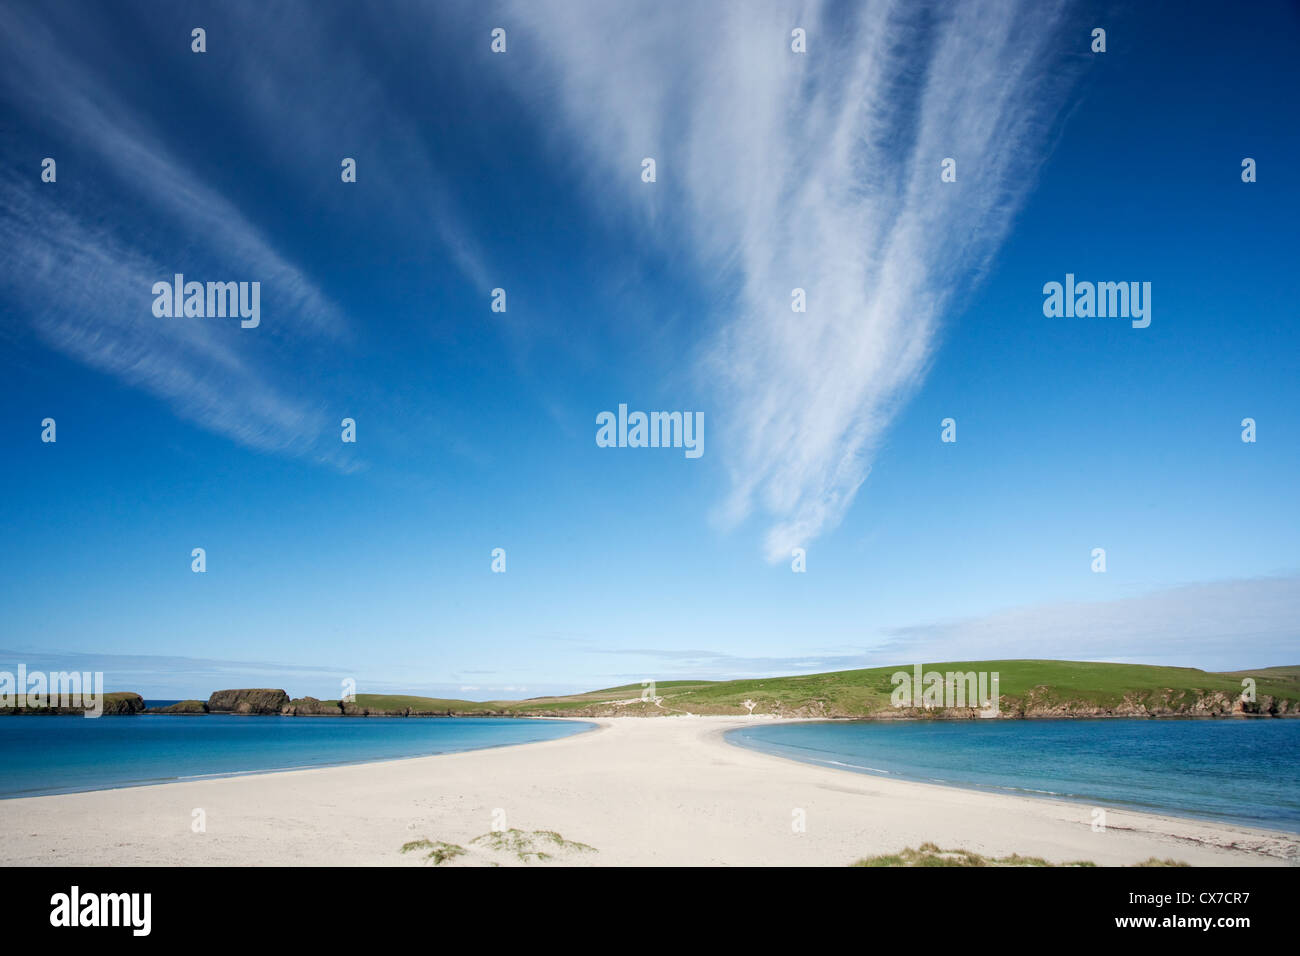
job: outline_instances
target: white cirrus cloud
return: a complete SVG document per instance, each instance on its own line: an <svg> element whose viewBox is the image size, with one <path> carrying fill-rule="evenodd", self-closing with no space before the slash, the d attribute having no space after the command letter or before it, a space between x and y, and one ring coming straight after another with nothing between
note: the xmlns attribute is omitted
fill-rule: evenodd
<svg viewBox="0 0 1300 956"><path fill-rule="evenodd" d="M331 422L325 399L307 397L274 364L274 354L287 346L300 350L349 340L346 316L299 267L290 262L251 219L169 148L167 136L121 80L77 55L67 29L56 24L58 11L14 8L0 9L0 93L17 114L74 142L81 170L90 166L110 172L112 189L94 188L63 169L56 189L30 178L0 183L0 242L7 251L0 275L0 294L28 319L40 342L166 403L180 417L251 448L332 463L344 471L357 468L324 437ZM228 323L158 321L152 314L152 287L194 261L196 247L209 262L261 283L281 309L275 322L266 322L257 335L269 341L260 346Z"/></svg>
<svg viewBox="0 0 1300 956"><path fill-rule="evenodd" d="M347 471L351 466L318 440L329 423L324 408L275 383L275 377L264 365L232 345L231 329L204 322L160 322L152 319L150 288L168 270L145 254L121 242L110 230L88 223L33 196L40 188L9 183L0 186L0 245L9 250L7 268L0 276L0 293L7 294L31 317L40 340L62 353L165 402L181 417L251 448L331 462Z"/></svg>
<svg viewBox="0 0 1300 956"><path fill-rule="evenodd" d="M356 339L353 320L279 247L257 220L275 220L262 209L244 210L215 183L202 160L186 156L177 138L131 82L164 73L136 63L118 75L112 47L86 49L87 27L71 9L0 7L0 100L28 125L57 134L76 146L77 166L62 165L57 189L18 177L0 183L0 240L7 252L0 270L0 300L27 319L40 342L164 402L180 417L250 448L327 463L347 472L363 466L339 451L331 403L316 372ZM229 54L224 88L215 94L259 133L268 150L326 152L339 113L359 117L364 128L352 139L361 146L386 130L401 147L391 161L411 175L379 180L382 209L428 220L457 268L481 290L490 287L487 267L472 236L462 227L415 132L416 119L393 107L368 77L364 43L349 45L346 25L328 30L307 4L264 10L231 8L243 38ZM210 322L160 322L151 314L153 284L199 261L219 270L203 277L260 280L264 307L274 306L276 319L264 322L255 335ZM165 28L150 22L147 5L126 5L117 15L165 44ZM88 180L83 171L90 166L111 178ZM0 328L0 334L17 338L17 328Z"/></svg>
<svg viewBox="0 0 1300 956"><path fill-rule="evenodd" d="M865 5L763 1L699 5L646 0L614 4L568 0L520 0L509 5L513 50L535 66L522 74L521 89L560 118L554 140L587 174L600 206L634 214L666 247L685 246L720 304L712 333L703 338L700 368L719 386L715 413L732 482L719 516L730 526L760 515L766 524L765 555L775 562L839 522L868 474L872 457L900 402L922 381L944 313L987 267L1030 188L1067 99L1087 37L1069 32L1069 4L1034 0L934 5L910 0ZM643 156L657 158L657 191L648 193L638 174ZM949 156L957 160L957 183L940 182L940 162ZM808 292L807 313L792 313L789 296L796 286ZM807 53L791 52L791 29L807 31Z"/></svg>
<svg viewBox="0 0 1300 956"><path fill-rule="evenodd" d="M289 308L293 322L267 326L267 334L311 335L332 338L347 338L346 318L301 269L287 260L236 205L208 184L174 154L156 123L114 77L85 63L68 46L63 30L16 9L0 10L0 51L7 65L0 73L0 91L19 109L67 135L119 179L118 212L134 207L154 209L166 223L179 225L186 236L275 290L278 299ZM101 200L96 211L102 216L110 207ZM76 281L76 273L70 273L67 281Z"/></svg>

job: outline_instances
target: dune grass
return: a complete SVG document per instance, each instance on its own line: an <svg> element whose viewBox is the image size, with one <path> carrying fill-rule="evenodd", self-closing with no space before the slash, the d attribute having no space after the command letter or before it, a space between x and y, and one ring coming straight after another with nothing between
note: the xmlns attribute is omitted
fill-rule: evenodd
<svg viewBox="0 0 1300 956"><path fill-rule="evenodd" d="M465 855L467 851L461 846L441 841L433 841L425 839L406 842L401 848L402 853L421 851L427 851L424 858L435 865L439 865L451 859Z"/></svg>
<svg viewBox="0 0 1300 956"><path fill-rule="evenodd" d="M597 852L595 848L579 842L565 839L556 831L528 831L513 828L487 833L470 840L469 844L480 861L492 866L501 865L487 854L500 854L511 856L524 863L544 862L554 859L558 853L577 854ZM401 853L422 852L425 860L437 865L470 854L470 850L459 845L425 838L407 842L401 846Z"/></svg>
<svg viewBox="0 0 1300 956"><path fill-rule="evenodd" d="M551 859L556 851L596 852L595 848L579 842L564 839L559 833L552 831L526 831L513 828L505 830L490 832L470 841L472 845L513 855L523 862L538 862Z"/></svg>
<svg viewBox="0 0 1300 956"><path fill-rule="evenodd" d="M1076 861L1061 863L1053 863L1039 857L1027 857L1016 854L999 858L989 858L965 849L946 850L927 842L919 848L907 848L897 853L881 855L862 859L850 865L856 867L1096 867L1095 863L1088 861ZM1189 864L1168 859L1162 860L1153 857L1133 865L1137 867L1183 867Z"/></svg>

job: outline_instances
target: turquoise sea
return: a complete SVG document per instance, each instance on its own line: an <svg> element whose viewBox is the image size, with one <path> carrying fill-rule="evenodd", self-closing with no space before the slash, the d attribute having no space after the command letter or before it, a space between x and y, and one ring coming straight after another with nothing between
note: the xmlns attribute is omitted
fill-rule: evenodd
<svg viewBox="0 0 1300 956"><path fill-rule="evenodd" d="M857 772L996 791L1083 801L1102 807L1128 808L1228 821L1300 833L1300 719L1225 720L1095 719L1091 720L843 721L761 725L731 731L727 736L732 743L807 762Z"/></svg>
<svg viewBox="0 0 1300 956"><path fill-rule="evenodd" d="M512 718L301 718L219 715L193 716L134 715L89 719L78 716L9 716L0 718L0 766L7 768L0 780L0 798L122 787L204 777L374 761L478 749L554 739L594 728L587 722Z"/></svg>

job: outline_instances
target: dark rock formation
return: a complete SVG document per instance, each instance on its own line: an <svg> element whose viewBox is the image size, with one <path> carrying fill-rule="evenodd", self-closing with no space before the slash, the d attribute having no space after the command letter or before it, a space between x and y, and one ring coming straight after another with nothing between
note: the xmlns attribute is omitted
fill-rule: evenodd
<svg viewBox="0 0 1300 956"><path fill-rule="evenodd" d="M281 713L288 716L343 716L343 710L339 701L322 701L313 697L294 698L283 707Z"/></svg>
<svg viewBox="0 0 1300 956"><path fill-rule="evenodd" d="M142 713L145 709L144 701L140 694L132 693L112 693L104 695L103 710L103 715L128 715Z"/></svg>
<svg viewBox="0 0 1300 956"><path fill-rule="evenodd" d="M1249 702L1239 699L1235 700L1234 713L1250 716L1296 716L1300 711L1295 702L1284 698L1277 698L1271 695L1265 695L1253 702Z"/></svg>
<svg viewBox="0 0 1300 956"><path fill-rule="evenodd" d="M140 713L145 710L143 698L139 694L127 692L116 692L103 694L102 715L130 715ZM40 707L27 705L22 707L0 707L0 715L75 715L82 714L88 709L82 706Z"/></svg>
<svg viewBox="0 0 1300 956"><path fill-rule="evenodd" d="M228 713L248 715L278 715L290 701L288 694L282 689L230 689L213 692L207 703L208 711L212 713Z"/></svg>

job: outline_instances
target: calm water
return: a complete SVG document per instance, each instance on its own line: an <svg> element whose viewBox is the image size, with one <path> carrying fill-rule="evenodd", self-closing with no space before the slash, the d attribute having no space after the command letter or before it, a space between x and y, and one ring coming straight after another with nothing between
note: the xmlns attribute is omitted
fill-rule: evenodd
<svg viewBox="0 0 1300 956"><path fill-rule="evenodd" d="M136 716L89 719L78 716L14 716L0 718L0 765L7 769L0 779L0 798L164 782L187 778L372 761L469 750L554 739L593 728L586 722L505 718L298 718L220 715L190 716Z"/></svg>
<svg viewBox="0 0 1300 956"><path fill-rule="evenodd" d="M1118 806L1230 821L1300 833L1300 720L1141 720L1107 719L945 722L840 721L746 727L727 734L732 743L800 760L860 772L984 789L1081 800L1101 806Z"/></svg>

